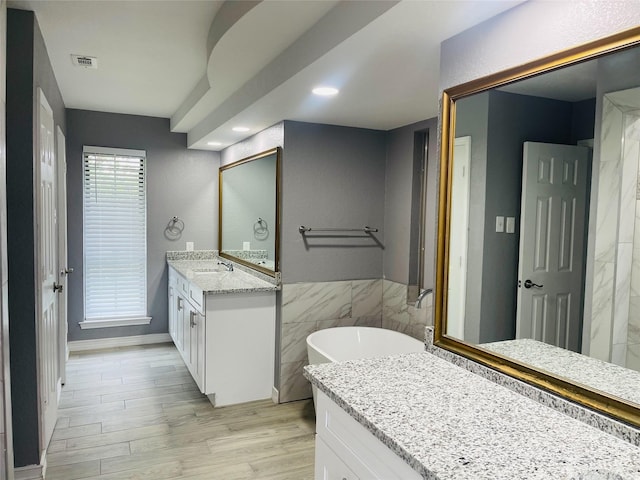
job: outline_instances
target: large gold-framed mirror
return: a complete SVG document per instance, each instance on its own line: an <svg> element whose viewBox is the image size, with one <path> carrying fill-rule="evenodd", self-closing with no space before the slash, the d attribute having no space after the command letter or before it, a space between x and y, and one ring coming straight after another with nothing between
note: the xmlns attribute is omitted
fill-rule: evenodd
<svg viewBox="0 0 640 480"><path fill-rule="evenodd" d="M634 29L446 90L443 96L434 341L436 345L640 428L640 77L640 27Z"/></svg>
<svg viewBox="0 0 640 480"><path fill-rule="evenodd" d="M219 255L276 278L279 270L280 204L279 182L280 178L281 149L277 147L220 167L219 174Z"/></svg>

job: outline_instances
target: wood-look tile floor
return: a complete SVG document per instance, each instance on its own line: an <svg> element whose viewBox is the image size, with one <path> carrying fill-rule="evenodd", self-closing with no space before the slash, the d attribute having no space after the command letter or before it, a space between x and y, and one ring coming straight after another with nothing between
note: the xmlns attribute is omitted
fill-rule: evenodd
<svg viewBox="0 0 640 480"><path fill-rule="evenodd" d="M173 344L96 351L72 355L67 366L67 382L62 393L57 423L47 454L47 480L167 480L171 479L210 480L242 480L246 479L277 480L304 480L313 478L315 424L312 400L276 405L268 400L214 409L206 397L201 395Z"/></svg>

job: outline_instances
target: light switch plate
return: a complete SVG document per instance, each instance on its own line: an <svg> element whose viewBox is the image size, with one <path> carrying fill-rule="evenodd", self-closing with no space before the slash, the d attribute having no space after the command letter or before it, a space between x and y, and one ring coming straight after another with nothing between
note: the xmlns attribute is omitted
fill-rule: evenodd
<svg viewBox="0 0 640 480"><path fill-rule="evenodd" d="M500 233L504 232L504 216L496 216L496 230L494 230L498 233Z"/></svg>
<svg viewBox="0 0 640 480"><path fill-rule="evenodd" d="M193 251L194 249L194 242L186 242L186 251Z"/></svg>
<svg viewBox="0 0 640 480"><path fill-rule="evenodd" d="M515 217L507 217L506 222L506 233L512 234L515 233Z"/></svg>

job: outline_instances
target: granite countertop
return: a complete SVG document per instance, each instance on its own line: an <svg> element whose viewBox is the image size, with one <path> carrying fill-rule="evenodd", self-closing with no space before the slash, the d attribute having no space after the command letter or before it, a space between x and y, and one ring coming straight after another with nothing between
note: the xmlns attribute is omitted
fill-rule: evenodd
<svg viewBox="0 0 640 480"><path fill-rule="evenodd" d="M640 449L628 443L514 392L428 353L412 353L394 356L306 366L304 375L316 386L426 479L457 480L569 479L596 480L640 480Z"/></svg>
<svg viewBox="0 0 640 480"><path fill-rule="evenodd" d="M269 292L279 290L279 286L244 270L236 267L233 272L227 271L225 266L219 264L220 259L202 259L188 260L183 259L179 260L167 260L168 265L173 268L184 277L208 294L246 293L261 292Z"/></svg>
<svg viewBox="0 0 640 480"><path fill-rule="evenodd" d="M529 364L553 374L601 391L633 403L640 404L640 372L626 368L531 339L518 339L478 345L486 349L524 363Z"/></svg>

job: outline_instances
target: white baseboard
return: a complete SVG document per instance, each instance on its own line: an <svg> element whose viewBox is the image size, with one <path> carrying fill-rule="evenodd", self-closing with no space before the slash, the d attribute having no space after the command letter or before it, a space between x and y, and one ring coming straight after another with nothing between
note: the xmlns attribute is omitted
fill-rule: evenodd
<svg viewBox="0 0 640 480"><path fill-rule="evenodd" d="M110 338L85 340L74 341L68 342L68 347L70 352L74 352L132 346L171 342L171 336L167 333L153 334L131 336Z"/></svg>
<svg viewBox="0 0 640 480"><path fill-rule="evenodd" d="M23 467L16 467L14 470L14 480L44 480L44 469L43 465L30 465Z"/></svg>
<svg viewBox="0 0 640 480"><path fill-rule="evenodd" d="M272 388L272 393L271 398L274 404L278 404L279 402L279 391L275 386L273 387Z"/></svg>

